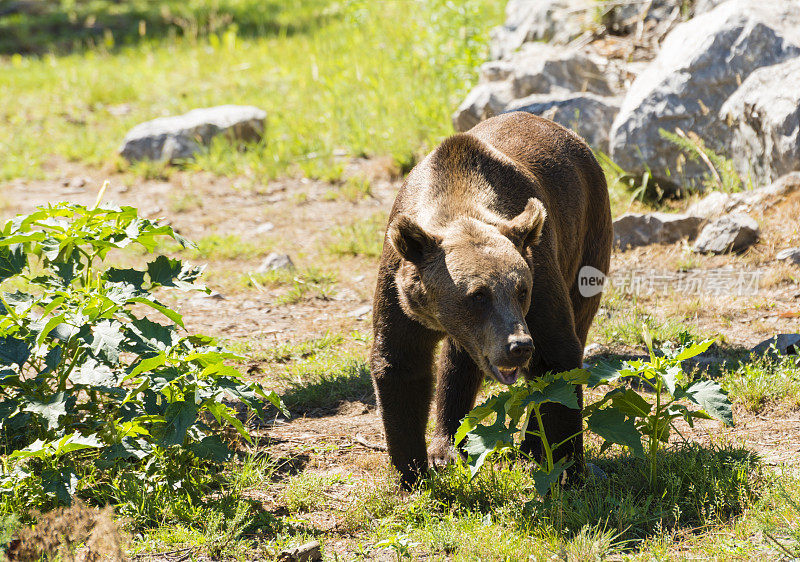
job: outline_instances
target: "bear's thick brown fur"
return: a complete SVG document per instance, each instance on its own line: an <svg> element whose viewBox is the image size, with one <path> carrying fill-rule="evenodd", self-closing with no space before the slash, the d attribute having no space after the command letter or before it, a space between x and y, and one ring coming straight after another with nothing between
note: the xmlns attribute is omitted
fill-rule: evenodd
<svg viewBox="0 0 800 562"><path fill-rule="evenodd" d="M580 367L588 330L599 305L600 294L585 299L578 290L578 270L587 265L607 274L612 242L612 227L607 187L603 173L588 147L578 136L551 121L517 111L486 120L467 132L448 138L411 171L398 195L389 217L374 301L374 343L371 358L372 377L384 425L389 455L408 487L433 463L445 462L453 455L452 440L458 425L472 407L484 375L510 385L520 374L528 377ZM581 411L549 403L543 413L549 443L559 442L582 429ZM583 470L583 440L577 436L556 452L556 458L567 455L573 459L572 475ZM426 448L425 432L435 385L434 364L436 369L437 426L429 454ZM537 443L528 439L525 448L539 455ZM441 341L438 362L434 356Z"/></svg>

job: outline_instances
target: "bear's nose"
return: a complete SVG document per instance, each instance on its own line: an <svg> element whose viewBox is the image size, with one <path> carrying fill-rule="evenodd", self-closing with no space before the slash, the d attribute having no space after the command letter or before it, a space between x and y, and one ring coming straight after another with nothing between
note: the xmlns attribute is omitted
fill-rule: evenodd
<svg viewBox="0 0 800 562"><path fill-rule="evenodd" d="M533 342L531 336L523 336L521 337L516 337L510 341L507 347L509 356L515 359L528 359L532 355L533 349Z"/></svg>

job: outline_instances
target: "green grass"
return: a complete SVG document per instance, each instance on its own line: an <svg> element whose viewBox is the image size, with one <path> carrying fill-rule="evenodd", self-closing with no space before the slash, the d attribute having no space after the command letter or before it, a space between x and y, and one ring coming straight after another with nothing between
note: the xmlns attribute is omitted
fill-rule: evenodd
<svg viewBox="0 0 800 562"><path fill-rule="evenodd" d="M338 165L333 154L362 155L393 155L401 162L453 132L449 116L475 81L477 68L487 52L488 30L502 20L502 3L480 0L454 3L443 0L386 2L315 0L293 2L234 0L148 3L98 0L54 3L45 16L15 15L0 17L0 52L46 52L40 56L27 55L0 56L0 98L15 101L0 108L0 180L18 177L42 177L53 157L96 165L116 161L115 152L127 130L139 122L200 107L231 103L257 105L269 114L264 141L234 151L229 143L219 142L189 167L265 181L295 170L310 176L326 175ZM85 31L87 18L101 31ZM138 166L134 172L145 176L148 166ZM144 21L145 33L139 36L139 21Z"/></svg>
<svg viewBox="0 0 800 562"><path fill-rule="evenodd" d="M380 256L383 245L383 240L386 217L384 213L377 213L371 217L354 222L349 225L332 229L330 242L327 243L326 248L329 253L339 256L357 256L376 257Z"/></svg>
<svg viewBox="0 0 800 562"><path fill-rule="evenodd" d="M697 341L703 339L691 325L675 319L667 319L663 321L638 308L634 307L629 310L616 310L608 317L599 314L593 323L588 340L610 345L619 344L631 346L640 346L645 344L642 334L642 326L645 325L652 336L654 344L657 346L667 342L677 343L683 339L689 339Z"/></svg>
<svg viewBox="0 0 800 562"><path fill-rule="evenodd" d="M753 355L739 363L737 367L725 371L722 378L722 384L734 402L742 404L747 410L757 413L763 410L766 406L783 400L792 408L800 408L800 363L797 357L788 356L780 357Z"/></svg>
<svg viewBox="0 0 800 562"><path fill-rule="evenodd" d="M313 511L324 506L326 502L324 494L325 490L332 485L342 481L342 477L338 475L326 475L311 473L300 473L289 479L283 492L283 500L288 510L293 513Z"/></svg>
<svg viewBox="0 0 800 562"><path fill-rule="evenodd" d="M256 242L245 240L235 234L211 234L195 240L196 247L185 250L190 259L217 260L250 259L265 255L269 252L273 244L266 240Z"/></svg>
<svg viewBox="0 0 800 562"><path fill-rule="evenodd" d="M624 455L606 455L589 459L600 465L607 475L606 479L590 478L584 485L558 491L558 495L541 501L533 491L533 483L524 462L502 460L484 468L471 482L467 473L453 465L430 475L418 494L401 501L379 485L360 492L346 519L372 531L371 553L378 550L375 545L402 542L409 547L412 559L426 554L454 560L496 559L510 560L551 559L552 553L560 553L559 560L600 560L613 555L637 556L641 551L645 559L702 530L711 530L727 524L739 525L746 516L749 529L776 508L771 485L761 461L740 447L721 445L706 448L696 445L685 445L662 451L660 477L654 489L648 488L646 463ZM709 543L720 540L711 532L701 538ZM752 545L754 552L766 545ZM786 501L776 502L783 510ZM792 479L783 478L784 485Z"/></svg>
<svg viewBox="0 0 800 562"><path fill-rule="evenodd" d="M355 356L339 356L326 358L316 358L291 366L288 371L293 380L289 389L281 396L284 402L292 411L308 411L318 409L330 410L343 401L359 401L368 402L373 400L373 388L367 364L361 359Z"/></svg>

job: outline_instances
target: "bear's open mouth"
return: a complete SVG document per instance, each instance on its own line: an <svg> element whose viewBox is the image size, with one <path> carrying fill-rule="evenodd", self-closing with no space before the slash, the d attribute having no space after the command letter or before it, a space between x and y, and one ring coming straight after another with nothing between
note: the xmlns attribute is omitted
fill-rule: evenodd
<svg viewBox="0 0 800 562"><path fill-rule="evenodd" d="M519 367L509 368L491 366L492 374L498 382L507 385L511 385L515 383L519 375L520 369Z"/></svg>

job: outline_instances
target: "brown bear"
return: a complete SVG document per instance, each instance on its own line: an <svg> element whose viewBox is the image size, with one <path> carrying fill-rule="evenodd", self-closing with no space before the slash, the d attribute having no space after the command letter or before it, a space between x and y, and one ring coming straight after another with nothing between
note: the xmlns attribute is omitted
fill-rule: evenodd
<svg viewBox="0 0 800 562"><path fill-rule="evenodd" d="M612 225L605 175L583 139L552 121L517 111L486 120L469 131L446 139L411 171L400 190L388 220L374 301L374 339L371 360L373 382L383 421L389 455L407 488L415 482L431 463L447 462L454 454L452 439L461 420L471 409L485 375L505 384L513 384L519 376L535 377L547 371L558 372L580 367L588 331L602 295L582 297L578 283L579 269L588 265L607 274L612 244ZM562 441L582 429L582 412L552 403L543 408L546 434L550 443ZM556 459L568 455L574 462L569 473L572 478L584 470L582 436L578 436L556 451ZM425 433L435 384L436 390L437 424L429 455L426 449ZM523 448L540 456L536 440L527 438Z"/></svg>

